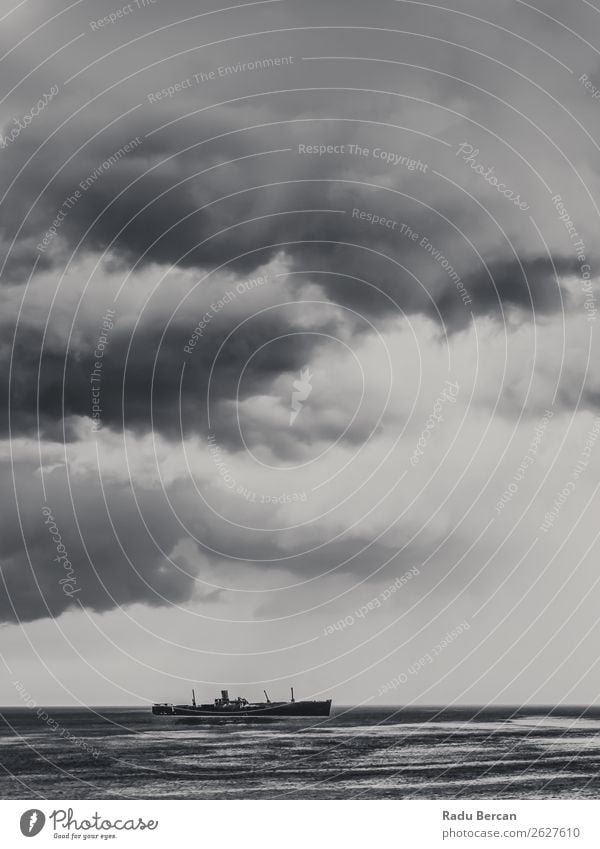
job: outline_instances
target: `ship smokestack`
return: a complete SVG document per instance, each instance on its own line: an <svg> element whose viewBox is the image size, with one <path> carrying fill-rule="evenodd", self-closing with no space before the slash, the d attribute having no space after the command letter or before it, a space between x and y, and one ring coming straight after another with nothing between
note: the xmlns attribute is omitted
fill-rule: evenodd
<svg viewBox="0 0 600 849"><path fill-rule="evenodd" d="M192 689L192 704L195 708L196 706L195 690L193 689Z"/></svg>
<svg viewBox="0 0 600 849"><path fill-rule="evenodd" d="M294 690L292 686L291 689L291 702L293 703L295 702L294 695Z"/></svg>
<svg viewBox="0 0 600 849"><path fill-rule="evenodd" d="M221 690L221 698L223 702L228 702L229 700L228 690Z"/></svg>

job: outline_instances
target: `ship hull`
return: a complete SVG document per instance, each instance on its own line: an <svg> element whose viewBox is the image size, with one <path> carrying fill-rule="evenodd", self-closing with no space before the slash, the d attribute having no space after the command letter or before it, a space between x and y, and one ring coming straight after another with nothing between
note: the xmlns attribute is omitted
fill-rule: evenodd
<svg viewBox="0 0 600 849"><path fill-rule="evenodd" d="M210 704L193 706L189 705L156 704L152 706L152 714L166 716L179 716L199 718L212 718L241 719L249 717L300 717L329 716L331 707L331 699L323 701L303 701L261 704L257 705L248 704L240 707L231 705L223 707Z"/></svg>

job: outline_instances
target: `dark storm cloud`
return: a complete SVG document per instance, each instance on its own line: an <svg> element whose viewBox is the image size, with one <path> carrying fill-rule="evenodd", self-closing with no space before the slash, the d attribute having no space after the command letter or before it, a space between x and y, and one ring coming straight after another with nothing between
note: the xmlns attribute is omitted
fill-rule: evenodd
<svg viewBox="0 0 600 849"><path fill-rule="evenodd" d="M302 272L287 279L293 292L312 280L328 299L349 308L345 322L352 331L368 329L359 316L380 322L401 320L404 314L424 314L451 331L467 327L473 314L501 317L502 311L521 310L523 319L560 310L569 300L557 287L550 261L541 258L505 259L497 256L485 267L445 218L443 204L434 213L411 198L366 184L389 180L389 167L371 158L357 166L347 155L315 160L297 154L299 145L307 142L306 129L297 126L232 134L180 154L193 140L181 122L148 138L149 120L133 117L126 138L117 126L102 131L64 170L56 170L56 163L68 160L60 133L21 175L16 203L0 207L5 247L23 225L7 261L5 279L24 282L26 270L37 258L43 269L53 262L57 271L88 230L80 252L106 251L124 266L175 265L202 270L223 266L241 277L283 253L291 271ZM103 421L114 428L122 426L121 395L125 381L125 424L141 431L149 429L151 403L156 429L176 439L179 435L178 409L182 351L192 328L189 313L177 317L158 346L165 322L143 319L132 343L126 377L123 371L129 336L128 328L118 327L113 333L103 381ZM11 402L13 433L35 431L38 408L43 434L56 436L62 416L90 415L90 346L75 339L67 358L60 342L46 342L41 363L39 393L37 387L41 330L28 322L26 313L13 350L13 387ZM291 332L296 325L280 312L245 324L223 351L214 380L213 403L234 399L241 368L251 353L270 338ZM213 353L237 318L213 323L187 368L181 398L184 433L206 427L199 410ZM282 372L298 370L316 354L316 337L291 336L273 352L251 359L240 397L268 390L269 382ZM207 138L228 133L239 125L240 114L228 109L201 120L201 136ZM326 144L366 143L358 129L320 128L318 137ZM411 193L434 190L426 175L411 175L420 184L405 186L406 172L393 173L396 182ZM22 148L2 151L8 159L34 150L39 138L37 125L30 127ZM242 111L247 124L278 115L262 106ZM395 225L391 229L360 219L355 210L375 212ZM292 150L217 167L230 160L282 146ZM90 128L70 130L70 147L78 147L93 134ZM477 210L462 210L461 228L477 229ZM47 246L39 244L61 208L65 214ZM141 140L111 165L110 156L133 138ZM68 209L63 204L92 174L93 180ZM573 262L556 257L558 272L573 271ZM420 236L416 243L402 233L406 222ZM225 440L235 440L225 414L222 419ZM31 199L43 189L40 201L28 212ZM296 212L322 209L340 212ZM6 364L11 351L3 350Z"/></svg>
<svg viewBox="0 0 600 849"><path fill-rule="evenodd" d="M13 493L9 466L3 462L2 483L4 511L0 520L3 590L0 594L0 621L25 621L57 615L79 603L96 611L110 610L115 606L141 602L152 605L175 603L190 599L195 587L194 576L171 565L166 569L165 559L158 546L169 552L181 534L164 508L164 502L158 494L138 493L144 513L152 516L151 525L155 543L144 526L129 487L124 484L104 484L111 514L109 519L98 481L72 481L78 528L68 496L64 468L46 476L48 501L41 499L39 478L33 475L33 467L19 466L18 483Z"/></svg>
<svg viewBox="0 0 600 849"><path fill-rule="evenodd" d="M578 266L575 260L557 257L553 260L549 258L539 258L531 261L523 260L492 262L478 272L470 271L463 277L463 283L472 301L469 307L475 315L487 315L504 312L505 317L516 318L521 321L532 321L570 308L572 300L568 292L560 282L561 277L572 276L578 273ZM464 304L451 289L445 288L435 304L449 326L466 323Z"/></svg>
<svg viewBox="0 0 600 849"><path fill-rule="evenodd" d="M116 430L124 426L144 433L152 428L173 439L207 431L207 393L212 369L210 396L212 427L228 445L239 445L239 436L228 403L268 393L273 382L283 373L296 373L327 347L327 341L319 335L303 334L295 312L281 308L254 316L237 329L241 316L225 310L214 318L191 349L188 343L208 304L180 308L167 328L155 316L142 320L135 330L129 322L117 322L109 337L108 349L101 362L101 421ZM68 353L64 337L49 333L42 346L42 327L24 321L19 326L14 345L5 345L0 352L2 392L11 401L0 417L1 433L9 433L9 417L13 436L23 433L35 434L39 425L42 437L59 439L64 418L67 439L74 437L69 417L92 415L92 379L96 361L94 353L98 331L88 324L84 333L74 334ZM569 304L569 296L557 286L550 263L541 260L531 263L505 263L465 274L461 279L472 303L468 306L446 285L428 293L426 315L452 322L457 329L470 323L471 315L488 315L492 309L502 310L506 320L515 310L522 320L542 317ZM332 273L314 276L327 297L357 313L344 311L335 319L325 316L311 329L339 336L341 320L349 333L365 332L371 326L359 317L373 312L378 303L382 313L378 320L397 321L404 311L412 312L406 301L426 297L417 280L401 309L385 311L384 306L393 306L399 278L386 260L367 262L360 249L351 248L355 260L345 273L339 271L342 264L331 254ZM377 267L380 290L390 287L390 300L345 275L361 278L363 262L365 274ZM557 261L559 274L573 272L572 263ZM12 390L8 396L9 364ZM12 327L6 327L6 337L11 337Z"/></svg>
<svg viewBox="0 0 600 849"><path fill-rule="evenodd" d="M292 127L244 132L180 154L191 140L180 123L146 139L147 119L130 129L141 144L101 173L86 190L76 188L124 146L122 133L113 129L102 133L69 167L55 176L47 166L63 159L64 140L59 135L41 161L36 160L19 182L19 196L0 210L5 249L21 226L16 245L7 257L5 281L23 281L36 258L43 268L53 261L58 269L87 232L80 251L111 251L129 265L135 262L210 269L225 264L240 274L250 273L283 249L296 269L311 267L325 272L317 281L331 297L375 316L395 311L422 312L437 318L436 305L440 304L449 329L464 324L464 311L452 309L460 300L455 286L430 252L401 235L403 223L427 239L435 258L453 238L455 244L445 249L454 269L471 285L479 313L499 314L500 304L493 285L514 306L530 306L527 285L514 259L492 261L493 282L478 271L476 257L445 219L453 211L441 205L435 213L414 200L385 190L389 169L372 159L357 166L348 155L314 161L295 152L306 140L306 130ZM203 118L202 135L208 138L227 132L237 124L228 110L217 118ZM348 146L362 135L347 129L318 131L322 143ZM392 229L356 219L357 208L395 223ZM542 266L549 282L552 278L546 260L529 258L537 287ZM463 229L477 229L478 211L467 207L462 213ZM409 193L434 191L436 187L425 174L420 176L421 184L405 186ZM47 246L38 247L62 209L63 217ZM31 213L25 205L50 178L51 182ZM559 308L559 301L550 295L539 302L544 312ZM252 158L252 154L286 146L293 150ZM78 189L81 195L69 210L63 205ZM250 154L251 159L221 167L214 167ZM380 179L385 184L379 189L368 184ZM401 183L407 173L392 174ZM351 280L358 276L372 285Z"/></svg>
<svg viewBox="0 0 600 849"><path fill-rule="evenodd" d="M194 434L208 432L207 405L209 398L213 429L217 430L224 443L239 446L239 436L226 402L268 392L271 382L283 372L297 372L326 342L312 335L301 334L290 311L266 312L246 322L242 332L232 334L228 343L225 339L239 321L235 316L216 317L194 342L197 347L189 348L188 342L202 316L202 308L198 314L186 317L180 313L166 331L163 325L150 320L135 330L128 324L117 324L106 334L109 340L100 360L96 360L97 341L88 327L85 340L80 337L78 346L67 353L64 339L54 334L46 338L41 358L43 336L40 327L24 324L19 327L15 344L0 351L0 388L10 404L3 407L0 428L3 435L38 434L38 424L41 438L62 439L62 424L64 420L66 439L74 438L72 416L92 417L92 389L99 389L102 425L121 430L123 426L141 433L153 429L175 440ZM318 325L321 332L336 333L335 320L325 320ZM271 341L277 336L284 336L278 343ZM209 395L209 376L213 372Z"/></svg>
<svg viewBox="0 0 600 849"><path fill-rule="evenodd" d="M283 533L268 537L200 516L186 484L171 487L168 500L201 544L197 544L198 558L165 557L182 537L182 528L176 520L163 493L136 487L137 505L129 484L103 481L104 494L98 481L71 476L73 505L67 492L65 467L46 475L47 501L42 500L38 478L29 463L18 467L18 480L14 497L8 466L3 463L2 496L7 508L0 518L0 553L3 587L0 597L0 622L28 621L57 616L79 604L98 612L136 603L159 606L184 603L193 598L216 602L222 591L204 588L197 578L202 563L208 561L214 565L233 564L242 571L247 563L257 563L263 568L284 568L301 575L304 580L333 572L363 576L387 561L385 574L398 575L425 557L425 548L417 541L401 550L383 537L375 544L366 536L320 544L318 536L311 545L301 535L291 547L288 535ZM317 549L309 553L289 557L308 548Z"/></svg>

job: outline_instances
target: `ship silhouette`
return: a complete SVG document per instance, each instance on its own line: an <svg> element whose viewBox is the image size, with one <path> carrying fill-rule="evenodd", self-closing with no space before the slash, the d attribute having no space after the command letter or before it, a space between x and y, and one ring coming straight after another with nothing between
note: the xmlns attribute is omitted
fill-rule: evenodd
<svg viewBox="0 0 600 849"><path fill-rule="evenodd" d="M294 692L291 687L291 701L271 701L264 690L266 702L251 702L244 698L238 697L230 700L228 690L221 690L221 698L215 698L214 703L196 704L195 690L192 690L192 700L191 704L156 703L152 705L152 714L164 716L211 717L241 718L250 716L291 717L329 716L332 700L321 700L295 701Z"/></svg>

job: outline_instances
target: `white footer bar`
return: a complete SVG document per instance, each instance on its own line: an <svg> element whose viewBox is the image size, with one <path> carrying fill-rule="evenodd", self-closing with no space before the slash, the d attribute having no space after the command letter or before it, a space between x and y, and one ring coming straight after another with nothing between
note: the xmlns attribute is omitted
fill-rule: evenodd
<svg viewBox="0 0 600 849"><path fill-rule="evenodd" d="M544 847L588 849L600 847L600 801L558 800L522 801L500 800L485 801L403 800L393 801L261 801L257 800L213 801L151 800L147 801L61 800L0 800L0 845L9 849L26 845L38 847L64 845L68 842L87 845L144 846L211 848L283 849L351 849L376 846L433 849L437 847Z"/></svg>

